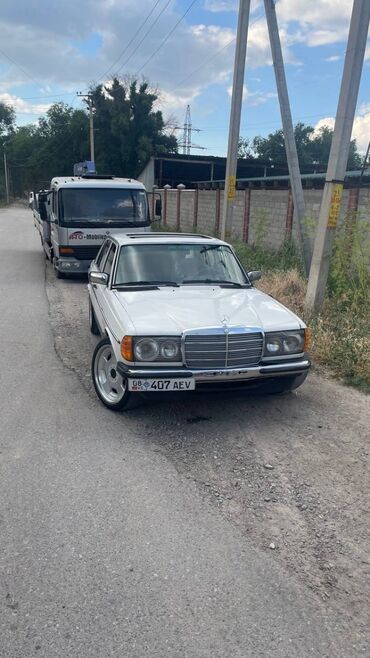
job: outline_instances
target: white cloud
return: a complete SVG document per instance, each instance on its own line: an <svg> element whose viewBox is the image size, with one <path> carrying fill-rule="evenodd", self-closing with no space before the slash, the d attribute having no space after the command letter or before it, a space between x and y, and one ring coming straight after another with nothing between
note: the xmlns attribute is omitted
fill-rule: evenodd
<svg viewBox="0 0 370 658"><path fill-rule="evenodd" d="M215 13L228 12L237 12L239 4L238 0L204 0L204 9L211 12ZM262 3L261 0L252 0L251 5L250 13L252 14L259 8Z"/></svg>
<svg viewBox="0 0 370 658"><path fill-rule="evenodd" d="M17 112L22 114L37 115L43 114L47 111L51 104L34 104L30 103L23 99L11 94L7 93L0 93L0 102L13 107Z"/></svg>
<svg viewBox="0 0 370 658"><path fill-rule="evenodd" d="M314 133L317 134L320 130L320 129L324 127L328 127L333 130L335 122L335 118L333 117L326 117L321 119L316 123L316 124L314 128Z"/></svg>
<svg viewBox="0 0 370 658"><path fill-rule="evenodd" d="M257 91L253 92L250 92L245 84L243 86L243 100L247 105L254 106L260 105L277 96L276 92L261 92ZM232 86L228 86L227 91L228 94L231 98L232 92Z"/></svg>
<svg viewBox="0 0 370 658"><path fill-rule="evenodd" d="M46 12L44 2L33 3L30 12L28 0L3 0L0 4L0 30L2 37L1 48L22 67L23 71L5 60L0 75L0 92L16 97L19 108L21 85L34 85L34 91L29 96L72 92L85 89L111 67L110 76L118 72L122 75L133 74L140 69L161 43L180 16L174 2L161 16L155 26L132 57L133 50L159 12L162 5L158 7L138 37L118 63L112 66L153 6L153 0L78 0L66 0L53 4L52 11ZM211 84L230 84L233 67L235 30L228 27L192 24L193 15L191 11L165 45L145 66L142 73L152 84L161 90L161 106L163 110L184 112L186 104L193 101ZM282 45L286 64L298 64L292 49L297 42L316 46L321 40L344 41L348 32L351 3L346 0L279 0L277 7ZM261 16L257 21L251 20L248 40L246 82L251 82L254 70L271 64L271 55L265 18ZM229 11L237 8L238 0L204 0L203 7L210 12ZM248 94L247 102L265 102L266 94ZM95 34L99 45L89 53L86 45ZM252 0L251 12L262 7L262 0ZM46 107L40 99L40 105L32 105L32 109ZM26 100L21 112L30 107Z"/></svg>
<svg viewBox="0 0 370 658"><path fill-rule="evenodd" d="M340 60L342 56L340 55L333 55L325 58L325 61L330 62L335 62Z"/></svg>
<svg viewBox="0 0 370 658"><path fill-rule="evenodd" d="M215 12L213 13L237 11L238 4L237 0L205 0L204 4L204 8L206 11Z"/></svg>
<svg viewBox="0 0 370 658"><path fill-rule="evenodd" d="M153 5L152 0L112 0L108 3L79 0L78 4L69 0L56 4L52 12L43 12L42 3L37 3L30 13L27 0L3 0L0 6L0 29L2 36L2 49L20 65L21 69L6 60L0 74L0 91L19 95L19 88L23 85L38 84L30 95L44 95L46 89L69 92L86 89L90 84L99 81L100 76L111 66L110 74L133 74L141 68L173 27L180 15L171 7L162 14L154 30L147 35L137 52L131 54L145 33L147 25L121 59L119 57L127 42L123 38L122 25L125 35L133 35ZM233 69L233 45L225 49L221 57L215 58L203 69L201 64L221 48L233 41L235 34L232 29L215 26L190 25L183 21L165 45L148 63L140 74L169 95L180 81L197 69L201 69L196 76L192 76L182 85L176 97L188 99L213 82L223 82ZM95 33L101 41L101 46L91 54L87 54L79 45L87 41Z"/></svg>
<svg viewBox="0 0 370 658"><path fill-rule="evenodd" d="M303 42L310 46L315 46L346 41L348 34L349 26L352 7L352 3L345 0L316 0L313 2L307 2L307 0L279 0L276 6L279 23L287 24L298 23L299 28L295 30L297 34Z"/></svg>
<svg viewBox="0 0 370 658"><path fill-rule="evenodd" d="M167 116L175 112L179 112L184 113L185 109L187 105L192 103L199 94L201 90L194 90L188 94L175 93L171 93L171 91L159 91L159 97L156 104L159 109L165 112Z"/></svg>
<svg viewBox="0 0 370 658"><path fill-rule="evenodd" d="M352 139L355 139L357 144L358 150L363 154L366 150L369 142L370 134L370 103L366 103L360 107L359 112L355 118L352 133ZM315 133L323 126L327 126L334 129L335 117L327 117L320 120L315 126Z"/></svg>

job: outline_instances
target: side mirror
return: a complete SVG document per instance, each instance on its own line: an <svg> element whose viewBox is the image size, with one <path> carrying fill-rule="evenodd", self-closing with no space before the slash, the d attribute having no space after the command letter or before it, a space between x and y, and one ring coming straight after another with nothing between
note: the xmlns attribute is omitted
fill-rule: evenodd
<svg viewBox="0 0 370 658"><path fill-rule="evenodd" d="M109 278L108 274L95 271L91 271L88 276L89 280L90 283L95 284L103 285L107 286Z"/></svg>
<svg viewBox="0 0 370 658"><path fill-rule="evenodd" d="M248 277L251 283L252 283L262 278L262 272L260 271L251 271L249 272L248 273Z"/></svg>
<svg viewBox="0 0 370 658"><path fill-rule="evenodd" d="M157 198L155 202L155 215L157 218L161 218L162 212L162 202L161 198Z"/></svg>

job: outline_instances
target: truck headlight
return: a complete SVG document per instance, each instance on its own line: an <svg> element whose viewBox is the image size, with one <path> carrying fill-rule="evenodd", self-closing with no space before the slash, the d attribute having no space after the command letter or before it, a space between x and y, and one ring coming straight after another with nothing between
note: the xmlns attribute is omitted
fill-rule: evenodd
<svg viewBox="0 0 370 658"><path fill-rule="evenodd" d="M181 355L181 342L179 337L158 337L134 337L134 360L145 362L155 361L159 362L164 361L169 361L178 362L182 360Z"/></svg>
<svg viewBox="0 0 370 658"><path fill-rule="evenodd" d="M287 354L298 354L304 351L305 330L297 330L295 331L271 332L265 333L265 343L264 356L281 356Z"/></svg>

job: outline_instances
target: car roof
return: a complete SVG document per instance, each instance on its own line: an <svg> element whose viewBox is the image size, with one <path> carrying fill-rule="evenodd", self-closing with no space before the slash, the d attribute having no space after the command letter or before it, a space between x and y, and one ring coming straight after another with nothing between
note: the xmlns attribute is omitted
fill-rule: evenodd
<svg viewBox="0 0 370 658"><path fill-rule="evenodd" d="M105 177L81 176L67 176L63 177L54 177L51 182L51 187L58 188L120 188L133 189L131 188L145 190L145 186L140 182L132 178L119 178L107 176Z"/></svg>
<svg viewBox="0 0 370 658"><path fill-rule="evenodd" d="M225 245L227 243L217 238L210 236L200 234L161 232L151 232L134 232L118 234L113 232L109 237L114 239L119 245L138 244L189 244L206 243L218 245Z"/></svg>

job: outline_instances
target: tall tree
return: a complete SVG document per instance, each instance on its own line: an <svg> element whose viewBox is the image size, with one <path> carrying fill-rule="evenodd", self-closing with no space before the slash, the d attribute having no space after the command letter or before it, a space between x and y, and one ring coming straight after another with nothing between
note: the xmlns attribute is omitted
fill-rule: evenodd
<svg viewBox="0 0 370 658"><path fill-rule="evenodd" d="M10 135L13 133L15 124L15 112L13 108L9 106L2 102L0 102L0 139L1 159L2 161L4 149L7 147L7 143ZM0 166L0 197L5 197L5 176L4 171L2 166Z"/></svg>
<svg viewBox="0 0 370 658"><path fill-rule="evenodd" d="M294 130L299 161L301 167L316 165L327 166L333 132L327 125L323 127L316 133L314 127L301 123L297 123ZM258 158L269 161L275 166L282 165L287 165L283 131L281 129L267 135L267 137L256 136L252 141L252 145L254 153ZM358 169L361 163L361 159L358 153L355 140L352 140L350 150L347 169Z"/></svg>
<svg viewBox="0 0 370 658"><path fill-rule="evenodd" d="M158 98L157 94L151 91L146 81L140 84L136 81L127 82L121 81L115 78L109 87L99 85L92 90L95 111L94 124L96 132L95 146L98 171L125 176L137 176L151 156L161 153L177 151L177 142L176 137L165 134L165 126L162 113L154 108Z"/></svg>
<svg viewBox="0 0 370 658"><path fill-rule="evenodd" d="M51 106L44 117L40 118L38 124L18 127L8 140L9 165L12 176L14 194L19 195L26 190L46 187L54 175L71 175L73 171L73 163L85 159L88 152L88 119L85 110L77 110L62 103L58 103Z"/></svg>
<svg viewBox="0 0 370 658"><path fill-rule="evenodd" d="M15 124L15 112L13 107L9 106L4 103L0 101L0 139L2 143L5 137L13 132Z"/></svg>
<svg viewBox="0 0 370 658"><path fill-rule="evenodd" d="M250 140L247 138L240 137L238 141L238 158L252 158L253 156L253 148Z"/></svg>

